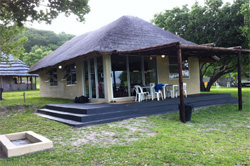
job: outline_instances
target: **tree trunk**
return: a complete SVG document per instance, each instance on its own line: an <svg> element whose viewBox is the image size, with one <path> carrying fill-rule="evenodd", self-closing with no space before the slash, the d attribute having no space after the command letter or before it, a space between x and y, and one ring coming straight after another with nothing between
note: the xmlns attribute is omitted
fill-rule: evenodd
<svg viewBox="0 0 250 166"><path fill-rule="evenodd" d="M204 75L200 74L200 91L205 91L205 86L203 80L203 76Z"/></svg>
<svg viewBox="0 0 250 166"><path fill-rule="evenodd" d="M205 91L210 91L212 85L221 77L226 74L233 72L236 68L235 66L229 69L228 70L223 67L225 70L221 70L217 73L215 74L211 77L210 78L210 79L206 88L205 87Z"/></svg>

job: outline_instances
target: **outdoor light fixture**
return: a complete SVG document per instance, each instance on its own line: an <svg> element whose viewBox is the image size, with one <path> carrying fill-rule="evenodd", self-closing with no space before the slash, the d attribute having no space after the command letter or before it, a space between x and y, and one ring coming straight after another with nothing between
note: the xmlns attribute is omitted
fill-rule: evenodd
<svg viewBox="0 0 250 166"><path fill-rule="evenodd" d="M152 59L151 55L149 59L152 60L153 58Z"/></svg>
<svg viewBox="0 0 250 166"><path fill-rule="evenodd" d="M57 68L62 69L62 66L61 65Z"/></svg>
<svg viewBox="0 0 250 166"><path fill-rule="evenodd" d="M161 55L162 58L165 58L165 55Z"/></svg>

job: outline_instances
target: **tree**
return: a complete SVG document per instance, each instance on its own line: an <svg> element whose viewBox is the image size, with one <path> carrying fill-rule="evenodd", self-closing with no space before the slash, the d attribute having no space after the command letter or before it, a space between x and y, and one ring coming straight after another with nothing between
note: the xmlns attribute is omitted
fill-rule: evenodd
<svg viewBox="0 0 250 166"><path fill-rule="evenodd" d="M28 21L46 21L47 23L51 23L51 21L57 17L60 13L65 13L66 16L68 16L72 13L76 15L78 17L78 21L79 21L83 22L85 14L87 14L90 10L89 6L88 5L88 0L60 0L56 1L48 0L50 1L38 0L1 0L0 3L0 16L4 18L6 15L6 11L8 12L7 14L11 17L12 21L12 22L16 22L19 26Z"/></svg>
<svg viewBox="0 0 250 166"><path fill-rule="evenodd" d="M197 2L192 6L191 10L187 8L187 4L181 8L177 7L171 10L167 10L163 13L156 14L154 17L153 22L160 27L188 40L192 41L198 44L210 43L214 43L218 46L229 47L242 45L244 49L245 48L249 48L249 41L246 36L242 35L241 27L245 27L244 15L238 11L243 5L247 4L247 0L236 0L232 5L228 3L223 6L222 0L207 0L204 6L200 6ZM200 71L201 91L209 91L214 82L220 77L237 69L237 62L235 56L220 56L221 60L217 62L200 63ZM204 76L209 76L210 80L208 83L207 87L204 86L203 79ZM244 56L242 61L245 66L249 64L249 57Z"/></svg>
<svg viewBox="0 0 250 166"><path fill-rule="evenodd" d="M25 28L23 27L19 27L16 25L12 23L7 19L5 19L0 16L0 57L0 62L3 61L7 61L7 63L9 58L8 55L11 54L17 56L17 57L23 53L24 51L23 45L27 42L27 37L21 37L21 33L23 32Z"/></svg>
<svg viewBox="0 0 250 166"><path fill-rule="evenodd" d="M77 16L77 20L83 22L85 14L87 14L90 10L88 4L88 0L64 0L54 1L48 0L50 1L38 0L0 0L0 26L1 30L0 41L1 39L0 46L0 61L7 59L9 54L16 56L20 55L23 51L23 44L28 40L24 37L19 38L21 33L23 32L24 28L22 27L24 22L44 21L47 23L51 23L51 21L57 17L61 13L65 13L66 16L68 16L72 13ZM4 58L3 53L7 56L6 58Z"/></svg>
<svg viewBox="0 0 250 166"><path fill-rule="evenodd" d="M57 34L52 31L40 30L35 29L31 28L26 28L26 29L22 35L28 38L28 42L24 45L25 51L29 53L30 52L32 47L36 45L40 46L44 46L49 47L53 51L63 44L67 41L74 37L74 35L64 33L64 32Z"/></svg>
<svg viewBox="0 0 250 166"><path fill-rule="evenodd" d="M34 63L38 61L45 56L56 49L64 43L74 37L74 35L64 33L64 32L57 34L51 31L40 30L29 28L28 27L22 35L28 38L28 42L24 45L25 53L21 54L22 55L18 58L23 61L31 67Z"/></svg>
<svg viewBox="0 0 250 166"><path fill-rule="evenodd" d="M41 59L51 53L52 51L49 47L41 46L39 46L35 45L35 47L34 45L29 53L24 53L23 56L23 60L27 65L31 67L32 66Z"/></svg>
<svg viewBox="0 0 250 166"><path fill-rule="evenodd" d="M247 4L243 4L241 7L240 14L244 15L244 19L245 25L241 26L240 28L242 32L242 34L245 38L246 37L249 49L250 47L250 9L249 4L245 3Z"/></svg>

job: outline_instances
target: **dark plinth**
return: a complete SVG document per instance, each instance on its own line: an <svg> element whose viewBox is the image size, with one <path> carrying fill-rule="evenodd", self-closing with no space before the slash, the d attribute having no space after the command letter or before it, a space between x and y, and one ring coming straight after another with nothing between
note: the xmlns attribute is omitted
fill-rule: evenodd
<svg viewBox="0 0 250 166"><path fill-rule="evenodd" d="M0 88L0 100L3 100L2 96L3 90L3 88Z"/></svg>
<svg viewBox="0 0 250 166"><path fill-rule="evenodd" d="M179 111L178 106L180 102L179 98L166 98L168 99L158 101L154 101L150 100L146 101L132 103L118 104L88 104L76 103L54 104L50 104L46 105L46 108L40 109L38 111L38 115L47 118L67 124L76 127L80 127L90 125L105 123L131 118L145 116L153 115L170 113ZM199 94L197 95L190 95L184 100L188 103L193 104L193 108L205 107L217 105L230 104L237 104L237 97L231 97L231 94Z"/></svg>

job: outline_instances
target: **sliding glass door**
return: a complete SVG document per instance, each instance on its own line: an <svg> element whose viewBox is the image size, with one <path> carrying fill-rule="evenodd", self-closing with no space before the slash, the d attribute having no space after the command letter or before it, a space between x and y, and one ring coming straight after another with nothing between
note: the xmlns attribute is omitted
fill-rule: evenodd
<svg viewBox="0 0 250 166"><path fill-rule="evenodd" d="M83 61L83 82L84 96L89 97L87 98L97 99L104 98L105 94L104 87L103 68L103 58L101 57L91 59Z"/></svg>
<svg viewBox="0 0 250 166"><path fill-rule="evenodd" d="M125 56L117 57L119 56L112 56L111 58L112 76L112 80L113 96L114 98L121 97L128 97L128 82L127 69L127 65L126 61L127 57Z"/></svg>
<svg viewBox="0 0 250 166"><path fill-rule="evenodd" d="M134 96L135 94L134 87L135 85L139 85L143 86L148 85L151 83L157 83L157 74L156 57L150 56L124 56L112 55L111 58L111 68L113 95L114 98L127 97Z"/></svg>

